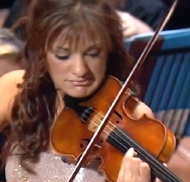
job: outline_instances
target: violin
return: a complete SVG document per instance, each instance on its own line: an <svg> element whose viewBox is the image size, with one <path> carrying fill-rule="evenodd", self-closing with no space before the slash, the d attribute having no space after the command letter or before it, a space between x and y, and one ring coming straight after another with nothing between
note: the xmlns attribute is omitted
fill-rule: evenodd
<svg viewBox="0 0 190 182"><path fill-rule="evenodd" d="M91 97L80 102L76 102L72 107L67 107L62 111L54 125L51 132L51 139L52 145L56 151L63 155L64 158L71 163L75 163L76 165L75 169L67 182L72 182L77 174L82 165L86 166L97 158L101 160L101 164L98 169L103 172L109 181L116 182L124 154L130 147L134 148L141 160L149 164L152 174L165 182L183 182L179 178L162 164L168 161L173 153L175 148L175 137L172 132L168 129L158 120L150 118L145 115L138 120L133 117L133 110L139 103L130 93L127 89L132 77L144 61L154 44L157 38L159 33L164 27L179 1L175 0L170 10L160 26L157 28L156 32L147 45L123 85L115 78L110 76L107 77L101 86Z"/></svg>
<svg viewBox="0 0 190 182"><path fill-rule="evenodd" d="M123 157L127 150L132 146L138 154L138 157L149 164L153 175L161 179L165 182L181 181L161 163L167 163L175 149L175 138L172 132L168 129L158 120L148 117L145 115L137 120L132 116L132 112L139 103L139 101L127 90L122 96L115 109L108 123L100 136L94 145L92 150L85 161L85 165L87 165L98 158L102 162L99 168L107 177L108 181L116 182ZM77 111L71 108L64 109L59 116L52 130L51 137L52 146L60 153L71 163L76 163L84 151L101 121L111 104L113 100L118 93L122 86L120 82L116 78L109 76L101 88L96 93L93 97L76 105Z"/></svg>

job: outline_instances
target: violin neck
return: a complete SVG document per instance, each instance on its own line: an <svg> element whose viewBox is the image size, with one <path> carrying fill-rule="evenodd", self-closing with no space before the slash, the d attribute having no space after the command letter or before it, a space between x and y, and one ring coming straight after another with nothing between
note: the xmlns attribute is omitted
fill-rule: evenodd
<svg viewBox="0 0 190 182"><path fill-rule="evenodd" d="M178 177L167 168L159 161L152 155L143 148L136 142L130 137L128 135L125 131L117 127L110 133L107 139L107 142L111 144L111 145L115 147L123 153L126 153L129 148L134 148L134 150L138 153L138 157L143 161L149 164L152 174L157 177L161 180L165 182L183 182Z"/></svg>

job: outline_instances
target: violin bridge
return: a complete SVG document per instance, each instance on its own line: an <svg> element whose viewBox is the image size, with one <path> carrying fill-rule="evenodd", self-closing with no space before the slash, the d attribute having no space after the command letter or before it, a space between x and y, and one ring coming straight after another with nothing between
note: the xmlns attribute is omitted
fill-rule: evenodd
<svg viewBox="0 0 190 182"><path fill-rule="evenodd" d="M90 131L94 133L97 129L102 120L104 116L104 113L102 112L98 112L92 116L92 118L89 123L88 128Z"/></svg>

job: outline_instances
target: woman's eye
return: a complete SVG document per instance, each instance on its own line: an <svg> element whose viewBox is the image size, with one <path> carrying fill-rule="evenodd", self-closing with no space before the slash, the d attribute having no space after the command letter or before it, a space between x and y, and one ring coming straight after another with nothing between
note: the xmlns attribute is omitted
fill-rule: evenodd
<svg viewBox="0 0 190 182"><path fill-rule="evenodd" d="M90 56L92 57L96 57L99 56L100 52L98 49L97 50L91 51L86 54Z"/></svg>
<svg viewBox="0 0 190 182"><path fill-rule="evenodd" d="M63 55L65 56L59 55L55 55L56 58L60 60L65 60L69 59L70 55Z"/></svg>

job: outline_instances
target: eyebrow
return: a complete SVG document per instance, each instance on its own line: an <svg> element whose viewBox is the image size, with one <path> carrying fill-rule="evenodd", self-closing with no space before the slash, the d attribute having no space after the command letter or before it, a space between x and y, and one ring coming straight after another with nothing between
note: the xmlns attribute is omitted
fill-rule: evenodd
<svg viewBox="0 0 190 182"><path fill-rule="evenodd" d="M60 46L56 47L53 49L56 51L70 51L70 49L66 47L58 47Z"/></svg>
<svg viewBox="0 0 190 182"><path fill-rule="evenodd" d="M72 50L68 47L64 47L58 46L53 49L55 51L70 51ZM101 46L99 45L101 44L97 43L95 44L94 44L90 46L86 49L84 49L84 52L87 52L91 50L91 49L98 48Z"/></svg>
<svg viewBox="0 0 190 182"><path fill-rule="evenodd" d="M92 49L96 48L100 48L100 44L96 44L92 45L86 49L86 52Z"/></svg>

